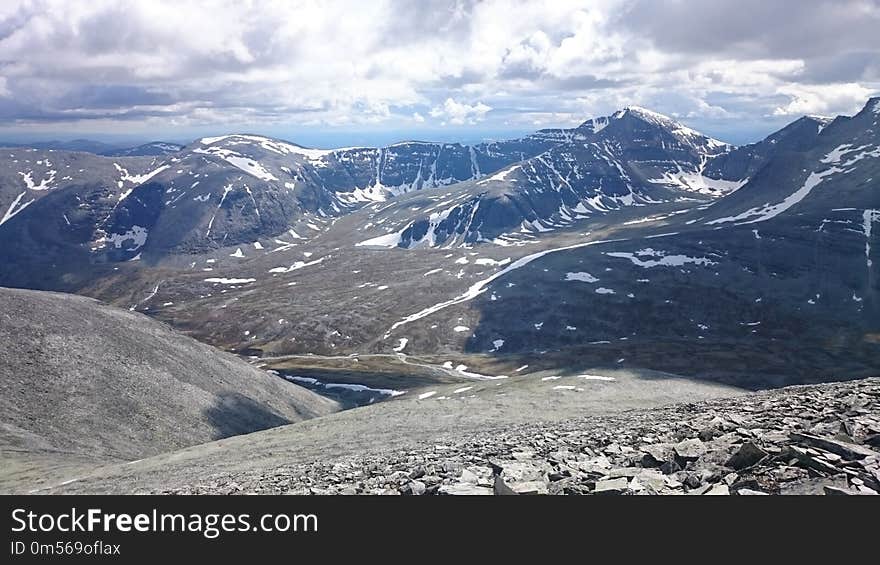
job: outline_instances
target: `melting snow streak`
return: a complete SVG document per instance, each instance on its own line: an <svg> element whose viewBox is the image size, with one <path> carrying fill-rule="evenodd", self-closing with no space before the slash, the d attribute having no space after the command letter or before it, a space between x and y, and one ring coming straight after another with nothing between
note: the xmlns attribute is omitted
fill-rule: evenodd
<svg viewBox="0 0 880 565"><path fill-rule="evenodd" d="M866 240L865 245L866 264L869 272L873 264L870 256L871 248L872 226L873 222L880 221L880 210L870 209L866 209L863 214L863 229Z"/></svg>
<svg viewBox="0 0 880 565"><path fill-rule="evenodd" d="M17 198L13 201L7 211L4 215L0 221L0 226L6 222L23 210L29 205L35 201L35 199L32 199L20 206L19 205L22 199L27 192L26 191L19 194Z"/></svg>
<svg viewBox="0 0 880 565"><path fill-rule="evenodd" d="M515 261L505 268L487 278L475 283L466 291L455 298L436 304L404 318L393 324L386 336L396 329L406 324L423 318L451 306L471 300L486 291L489 284L499 278L532 262L548 254L605 243L627 241L624 239L592 241L553 249L546 250L523 257Z"/></svg>

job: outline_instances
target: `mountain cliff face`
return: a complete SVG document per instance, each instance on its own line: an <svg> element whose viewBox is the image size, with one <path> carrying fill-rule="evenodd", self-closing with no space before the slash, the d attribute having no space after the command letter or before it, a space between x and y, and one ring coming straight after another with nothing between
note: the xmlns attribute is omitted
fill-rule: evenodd
<svg viewBox="0 0 880 565"><path fill-rule="evenodd" d="M325 188L334 192L344 201L350 203L382 201L407 193L428 188L436 188L467 181L477 180L506 166L539 154L554 146L583 138L583 133L577 129L547 129L519 139L469 145L415 141L401 142L385 148L353 148L328 151L314 162L320 182Z"/></svg>
<svg viewBox="0 0 880 565"><path fill-rule="evenodd" d="M66 239L80 262L99 263L187 256L239 245L293 244L320 233L329 222L369 203L450 185L467 189L451 208L435 206L430 217L412 220L398 242L401 246L440 245L450 239L466 243L495 238L511 228L521 228L523 233L544 230L620 206L645 205L691 193L713 198L741 184L720 168L714 177L702 174L709 161L729 152L731 148L662 116L640 108L629 108L612 116L589 121L574 129L543 130L521 139L471 145L407 141L384 148L311 149L259 136L238 134L202 139L182 149L169 144L149 144L130 153L158 153L153 159L51 152L61 168L56 170L49 155L29 150L11 150L4 170L15 175L1 184L0 207L4 209L3 224L25 211L19 225L0 231L0 239L28 240L27 255L34 255L41 245L49 247ZM49 203L24 211L50 190L59 194ZM56 226L51 235L32 226ZM21 262L24 254L12 253Z"/></svg>
<svg viewBox="0 0 880 565"><path fill-rule="evenodd" d="M202 139L182 149L168 144L150 144L129 153L158 153L152 160L53 152L62 162L60 172L52 168L51 158L28 150L14 150L8 159L32 166L6 182L0 200L6 223L39 198L49 187L66 195L50 205L30 209L24 222L42 224L73 215L69 200L83 199L81 183L119 189L105 198L115 201L110 209L99 205L76 233L91 231L90 238L72 237L78 252L91 252L94 261L127 261L139 257L153 260L276 239L288 244L321 230L327 222L373 201L383 201L413 192L469 182L481 188L457 210L442 211L440 231L465 235L462 241L473 242L526 220L537 229L584 215L590 209L647 204L682 190L717 195L737 182L699 176L705 162L730 148L648 110L631 108L571 129L543 130L524 138L469 146L443 143L405 142L384 148L310 149L260 136L232 135ZM411 245L427 236L427 224L402 238ZM522 162L520 166L499 176L498 170ZM80 159L85 166L74 169L69 160ZM482 205L482 212L473 215L474 207Z"/></svg>
<svg viewBox="0 0 880 565"><path fill-rule="evenodd" d="M716 178L722 177L731 178L751 178L772 156L790 152L806 151L815 143L818 136L821 132L832 120L827 118L812 116L805 116L788 125L759 142L734 148L712 160L706 166L706 174Z"/></svg>
<svg viewBox="0 0 880 565"><path fill-rule="evenodd" d="M387 199L403 193L479 178L496 168L535 154L572 136L564 130L548 130L520 140L471 146L439 143L406 142L385 148L357 148L337 150L315 150L260 136L232 135L202 139L182 149L168 144L150 144L125 154L157 153L155 158L109 157L60 151L12 149L4 157L0 175L0 209L4 210L1 226L51 192L55 196L43 205L33 207L18 223L0 231L0 239L28 240L26 253L16 253L22 246L14 245L11 255L17 262L32 261L39 248L69 243L78 261L86 263L197 254L231 246L278 240L284 245L308 238L330 221L370 201ZM49 235L43 227L54 226Z"/></svg>
<svg viewBox="0 0 880 565"><path fill-rule="evenodd" d="M258 136L236 135L202 139L180 152L168 169L140 187L117 210L104 229L110 239L146 232L143 248L128 244L122 253L110 252L113 260L129 259L136 253L158 256L177 253L195 253L233 245L247 244L267 238L277 238L287 243L304 238L318 227L369 202L386 200L403 194L478 179L502 166L533 155L578 136L568 130L549 130L518 140L473 146L440 143L406 142L383 148L352 148L336 150L316 150Z"/></svg>
<svg viewBox="0 0 880 565"><path fill-rule="evenodd" d="M880 99L871 99L861 112L852 117L840 117L822 127L814 136L806 135L798 139L798 143L780 144L785 146L771 155L768 162L743 189L714 205L706 211L706 224L715 226L760 224L780 216L801 223L800 216L815 221L817 216L823 216L814 228L823 232L830 230L839 231L843 219L831 217L844 212L858 211L862 213L876 207L878 195L876 188L880 148L879 114L876 109Z"/></svg>
<svg viewBox="0 0 880 565"><path fill-rule="evenodd" d="M678 200L708 201L733 191L747 182L743 172L717 167L713 174L706 171L711 163L728 155L732 147L707 137L666 117L641 108L627 108L611 116L586 122L560 143L533 157L520 162L483 179L445 190L441 202L422 207L409 218L401 219L399 210L425 203L425 196L421 195L388 208L386 214L396 217L383 225L389 233L361 242L365 245L411 247L468 244L490 241L504 245L565 226L593 215L632 206L641 207ZM757 155L751 161L759 161L763 156Z"/></svg>

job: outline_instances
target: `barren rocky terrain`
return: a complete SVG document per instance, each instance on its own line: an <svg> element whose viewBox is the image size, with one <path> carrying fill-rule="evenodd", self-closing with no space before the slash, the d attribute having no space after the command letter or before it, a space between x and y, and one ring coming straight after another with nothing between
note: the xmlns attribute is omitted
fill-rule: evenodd
<svg viewBox="0 0 880 565"><path fill-rule="evenodd" d="M220 474L159 493L221 493L506 495L515 494L637 494L752 495L783 494L876 495L880 490L880 377L851 382L793 387L743 396L544 423L523 423L458 437L440 436L417 447L262 469L258 472Z"/></svg>
<svg viewBox="0 0 880 565"><path fill-rule="evenodd" d="M0 411L4 416L0 429L0 491L19 483L51 481L66 469L94 466L112 461L129 461L200 443L324 415L339 409L335 402L252 367L241 359L193 340L146 316L108 306L89 298L45 292L0 288L0 339L5 345L0 352Z"/></svg>

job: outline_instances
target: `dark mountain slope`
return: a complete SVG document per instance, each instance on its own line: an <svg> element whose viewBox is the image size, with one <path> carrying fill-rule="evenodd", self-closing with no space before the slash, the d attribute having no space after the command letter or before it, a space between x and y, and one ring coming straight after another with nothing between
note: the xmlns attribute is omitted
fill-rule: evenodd
<svg viewBox="0 0 880 565"><path fill-rule="evenodd" d="M565 251L527 265L486 286L486 292L475 298L480 318L467 346L473 351L519 352L552 350L580 356L591 350L609 361L688 373L688 365L747 386L765 385L764 376L752 382L746 376L749 369L777 375L779 379L814 379L872 374L880 365L880 297L876 253L879 244L875 224L880 218L880 145L874 99L858 115L831 123L808 145L774 154L744 187L707 208L668 218L658 238L632 239ZM503 349L492 345L503 339Z"/></svg>

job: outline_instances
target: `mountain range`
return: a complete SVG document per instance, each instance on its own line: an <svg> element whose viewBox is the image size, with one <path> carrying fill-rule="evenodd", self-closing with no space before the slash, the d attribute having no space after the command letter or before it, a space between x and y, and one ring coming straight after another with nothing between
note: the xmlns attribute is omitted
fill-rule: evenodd
<svg viewBox="0 0 880 565"><path fill-rule="evenodd" d="M167 155L179 151L183 146L176 143L157 141L150 142L134 146L123 144L113 144L86 139L76 139L67 141L43 141L24 143L0 142L0 147L19 148L42 149L57 151L66 151L92 153L97 155L112 156L150 156Z"/></svg>
<svg viewBox="0 0 880 565"><path fill-rule="evenodd" d="M735 148L649 110L633 106L569 129L543 130L521 139L470 146L444 143L405 142L382 148L307 149L288 142L244 134L201 139L166 157L111 157L35 149L4 151L0 197L0 259L6 266L0 284L83 293L151 313L222 347L266 354L392 352L405 341L407 353L485 355L498 359L530 356L540 351L581 355L587 350L609 362L648 362L659 340L707 358L703 370L735 342L756 355L732 373L750 372L759 363L763 372L789 373L783 350L795 334L820 344L794 365L815 363L817 352L843 357L856 370L872 357L878 316L872 248L877 214L877 98L854 117L804 117L757 143ZM667 370L683 357L658 354Z"/></svg>
<svg viewBox="0 0 880 565"><path fill-rule="evenodd" d="M271 420L319 416L346 406L390 400L368 410L437 425L442 402L476 388L473 409L485 414L504 383L512 396L502 401L512 411L549 401L561 415L575 413L581 404L558 404L545 389L556 380L592 376L634 384L615 388L613 403L643 407L665 386L678 387L680 400L707 398L707 389L681 386L682 378L718 393L872 376L880 369L880 298L877 268L880 195L880 98L871 98L858 114L833 118L804 116L757 143L737 147L708 137L671 118L640 107L628 107L569 129L544 129L519 139L472 145L410 141L379 148L314 149L249 133L203 138L182 147L158 144L104 155L58 148L3 148L0 157L0 286L86 295L116 307L130 329L142 313L166 325L195 354L196 340L239 355L238 364L278 383L255 380L235 392L251 400L238 404L251 431ZM138 453L106 450L109 459L153 453L206 440L205 410L221 393L207 386L211 395L188 403L203 411L190 435L138 447ZM54 447L57 437L16 420L12 443ZM300 402L257 416L250 410L283 384ZM8 302L31 300L44 312L87 307L72 298L68 307L20 290L3 290ZM339 416L334 425L361 427L360 416ZM478 417L462 404L457 416L478 427ZM155 346L159 364L170 352L166 343ZM581 381L573 381L558 390L577 391ZM89 331L64 322L74 335Z"/></svg>

